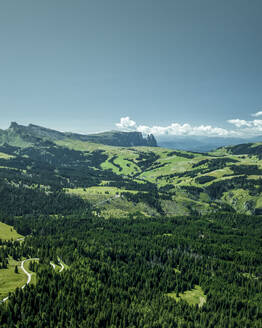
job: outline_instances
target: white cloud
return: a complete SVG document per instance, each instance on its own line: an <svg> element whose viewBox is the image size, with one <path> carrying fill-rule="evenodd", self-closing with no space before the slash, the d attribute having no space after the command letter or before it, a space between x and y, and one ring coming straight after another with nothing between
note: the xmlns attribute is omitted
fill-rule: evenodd
<svg viewBox="0 0 262 328"><path fill-rule="evenodd" d="M255 127L257 127L262 128L262 120L255 120L252 122Z"/></svg>
<svg viewBox="0 0 262 328"><path fill-rule="evenodd" d="M225 129L209 125L191 126L189 123L181 124L175 122L168 126L152 126L152 127L145 125L139 125L128 117L124 117L120 119L120 123L115 124L120 130L130 130L142 132L144 134L153 134L156 136L168 136L166 135L173 136L228 136L230 132Z"/></svg>
<svg viewBox="0 0 262 328"><path fill-rule="evenodd" d="M262 116L262 111L259 111L253 114L252 115L253 117L257 117Z"/></svg>
<svg viewBox="0 0 262 328"><path fill-rule="evenodd" d="M122 117L116 125L120 130L131 131L136 131L141 132L144 134L152 134L157 137L172 136L195 136L218 137L242 137L246 138L251 137L262 135L262 119L256 119L248 121L246 120L237 118L226 121L235 127L232 129L226 129L221 127L217 127L209 125L202 125L194 126L188 123L181 124L176 122L174 122L167 126L156 126L140 125L138 124L127 116L128 117ZM251 115L257 117L262 115L262 111Z"/></svg>
<svg viewBox="0 0 262 328"><path fill-rule="evenodd" d="M237 133L238 131L239 135L246 137L261 135L262 131L262 120L254 119L256 120L249 121L237 119L231 119L233 120L228 120L228 122L234 125L238 128Z"/></svg>
<svg viewBox="0 0 262 328"><path fill-rule="evenodd" d="M126 130L134 129L136 126L136 122L134 122L134 121L130 119L130 117L126 116L128 117L123 117L120 119L120 123L117 123L116 125L119 129Z"/></svg>
<svg viewBox="0 0 262 328"><path fill-rule="evenodd" d="M163 136L167 135L172 136L228 136L229 132L225 129L216 127L213 127L209 125L191 126L191 125L187 123L183 124L176 123L172 123L171 125L164 127L160 126L156 126L148 127L150 126L141 125L137 127L137 131L141 132L145 134L149 134L151 133L155 135L156 136Z"/></svg>
<svg viewBox="0 0 262 328"><path fill-rule="evenodd" d="M228 120L227 122L232 124L239 128L245 126L250 127L252 126L252 122L244 120L238 119L230 119L232 120Z"/></svg>
<svg viewBox="0 0 262 328"><path fill-rule="evenodd" d="M235 125L238 129L235 131L242 137L253 137L258 136L262 134L262 120L256 119L249 121L237 119L232 119L234 120L229 120L228 122ZM262 112L258 112L256 114L252 114L252 116L260 116L260 113L261 113L262 116Z"/></svg>

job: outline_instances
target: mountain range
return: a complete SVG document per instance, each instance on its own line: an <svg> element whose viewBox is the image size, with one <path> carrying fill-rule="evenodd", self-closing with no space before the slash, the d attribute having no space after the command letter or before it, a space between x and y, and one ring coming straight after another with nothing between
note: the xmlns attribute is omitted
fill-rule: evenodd
<svg viewBox="0 0 262 328"><path fill-rule="evenodd" d="M140 132L109 131L95 134L83 134L68 132L62 132L55 130L32 124L25 126L12 122L9 128L5 130L0 130L0 145L6 143L10 145L22 147L27 147L43 140L53 142L70 140L74 140L76 142L89 142L113 146L126 147L144 146L153 147L159 146L164 148L198 152L208 152L216 149L220 147L238 145L238 144L262 142L262 136L247 138L205 137L197 136L191 137L187 136L157 137L151 134L145 136Z"/></svg>
<svg viewBox="0 0 262 328"><path fill-rule="evenodd" d="M145 137L139 132L127 132L113 131L101 133L87 135L68 132L62 132L39 126L31 124L27 126L20 125L15 122L12 122L9 128L5 130L0 130L0 144L7 143L14 146L18 146L25 147L31 145L36 142L42 140L54 141L71 139L70 140L89 142L115 146L129 147L136 146L147 146L156 147L157 143L155 137L151 134Z"/></svg>

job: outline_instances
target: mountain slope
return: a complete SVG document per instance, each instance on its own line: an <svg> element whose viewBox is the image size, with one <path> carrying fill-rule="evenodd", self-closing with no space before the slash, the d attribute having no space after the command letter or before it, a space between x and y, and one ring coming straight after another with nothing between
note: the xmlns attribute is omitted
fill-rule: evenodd
<svg viewBox="0 0 262 328"><path fill-rule="evenodd" d="M46 140L50 141L55 142L63 140L70 140L88 142L103 144L108 145L125 147L138 146L149 146L156 147L157 143L153 135L148 135L145 139L141 132L122 132L114 131L95 134L87 135L77 134L75 133L61 132L31 124L27 126L20 125L14 122L12 122L9 128L5 130L0 131L0 144L7 143L14 146L27 147L33 144L38 143L42 140Z"/></svg>

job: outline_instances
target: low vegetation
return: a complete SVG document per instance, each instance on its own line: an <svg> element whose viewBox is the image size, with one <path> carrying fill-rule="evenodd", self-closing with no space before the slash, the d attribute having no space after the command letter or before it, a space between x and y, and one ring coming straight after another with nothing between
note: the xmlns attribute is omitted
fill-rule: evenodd
<svg viewBox="0 0 262 328"><path fill-rule="evenodd" d="M27 276L25 274L21 269L21 261L16 261L12 258L8 258L8 264L7 268L4 268L0 269L0 300L1 300L8 296L8 294L13 292L17 289L15 288L21 287L26 284L27 280ZM15 267L17 267L18 273L15 272Z"/></svg>
<svg viewBox="0 0 262 328"><path fill-rule="evenodd" d="M22 238L23 236L17 233L15 229L11 226L4 223L0 222L0 240L16 240Z"/></svg>
<svg viewBox="0 0 262 328"><path fill-rule="evenodd" d="M195 286L194 289L183 292L178 294L173 292L167 294L167 296L168 296L174 299L178 302L181 300L185 301L186 302L190 305L195 306L193 305L198 305L198 307L202 307L206 302L206 300L207 298L202 289L200 286Z"/></svg>

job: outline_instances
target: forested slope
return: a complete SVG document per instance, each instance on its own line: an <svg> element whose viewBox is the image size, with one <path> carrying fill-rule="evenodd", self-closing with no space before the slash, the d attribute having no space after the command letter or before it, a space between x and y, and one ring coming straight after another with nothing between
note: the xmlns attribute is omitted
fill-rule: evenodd
<svg viewBox="0 0 262 328"><path fill-rule="evenodd" d="M10 300L0 307L0 317L1 327L38 327L159 327L262 327L262 275L262 251L261 244L262 224L261 217L244 216L233 214L220 213L208 217L141 219L115 219L107 220L86 215L71 216L54 218L49 216L23 218L27 226L31 228L31 236L27 237L22 245L9 246L9 251L15 249L16 256L40 257L40 263L32 267L37 273L37 284L28 286L23 290L18 290L10 296ZM69 269L57 274L49 264L49 260L55 260L59 256L69 265ZM12 223L20 230L20 219L12 219ZM197 287L201 292L200 297L196 297ZM182 298L187 293L191 298Z"/></svg>

